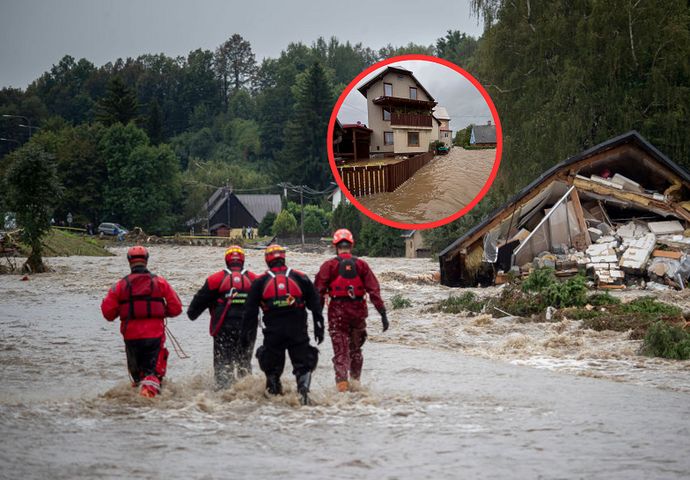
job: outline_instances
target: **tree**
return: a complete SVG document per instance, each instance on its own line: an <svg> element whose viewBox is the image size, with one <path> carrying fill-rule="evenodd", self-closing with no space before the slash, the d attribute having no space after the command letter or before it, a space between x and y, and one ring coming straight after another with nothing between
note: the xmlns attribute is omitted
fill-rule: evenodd
<svg viewBox="0 0 690 480"><path fill-rule="evenodd" d="M106 161L108 176L104 197L105 209L111 216L111 220L127 225L140 227L156 232L169 231L174 224L173 210L180 195L180 180L177 160L171 148L165 144L157 147L150 145L146 133L132 124L124 125L118 123L106 130L99 143L99 151Z"/></svg>
<svg viewBox="0 0 690 480"><path fill-rule="evenodd" d="M343 200L332 213L330 224L332 232L342 228L348 229L354 235L356 242L359 237L362 223L361 215L355 206Z"/></svg>
<svg viewBox="0 0 690 480"><path fill-rule="evenodd" d="M315 205L305 205L304 210L304 225L303 225L305 234L310 235L321 235L328 229L329 223L330 212L327 212Z"/></svg>
<svg viewBox="0 0 690 480"><path fill-rule="evenodd" d="M30 247L30 252L24 267L27 271L36 273L44 272L46 268L42 259L42 238L49 231L52 210L61 196L62 189L59 183L53 156L48 154L38 145L30 143L13 153L15 157L5 175L5 202L8 210L14 212L18 223L22 228L22 241Z"/></svg>
<svg viewBox="0 0 690 480"><path fill-rule="evenodd" d="M163 118L161 109L158 102L155 98L151 103L149 108L149 112L146 124L146 130L152 144L157 145L163 141Z"/></svg>
<svg viewBox="0 0 690 480"><path fill-rule="evenodd" d="M334 101L334 94L329 76L321 65L317 61L299 76L293 90L295 99L294 112L292 119L288 121L285 127L285 135L286 143L280 156L286 168L287 180L293 183L307 185L316 189L321 189L328 185L331 175L326 152L326 137L327 127Z"/></svg>
<svg viewBox="0 0 690 480"><path fill-rule="evenodd" d="M369 256L403 256L405 250L404 241L401 235L402 231L398 229L386 226L373 221L367 218L363 220L358 242L355 246L356 252Z"/></svg>
<svg viewBox="0 0 690 480"><path fill-rule="evenodd" d="M268 236L272 234L272 228L275 221L277 217L276 213L272 212L268 212L261 221L258 230L260 236Z"/></svg>
<svg viewBox="0 0 690 480"><path fill-rule="evenodd" d="M436 53L439 57L450 61L467 69L473 67L473 58L478 46L478 41L473 37L455 30L454 31L448 30L446 36L437 40L436 45Z"/></svg>
<svg viewBox="0 0 690 480"><path fill-rule="evenodd" d="M97 120L107 126L109 126L119 122L125 125L131 121L138 119L138 102L135 94L124 82L118 75L109 82L105 96L98 103L98 110L96 116Z"/></svg>
<svg viewBox="0 0 690 480"><path fill-rule="evenodd" d="M238 34L234 34L229 39L217 48L214 58L215 69L218 77L221 81L222 87L221 91L223 103L227 106L231 91L236 92L243 88L249 87L256 71L256 60L249 41L244 40L242 36Z"/></svg>
<svg viewBox="0 0 690 480"><path fill-rule="evenodd" d="M296 219L294 215L287 210L282 210L278 215L275 220L272 227L272 231L273 235L278 236L288 236L292 235L296 233L298 229L298 224Z"/></svg>

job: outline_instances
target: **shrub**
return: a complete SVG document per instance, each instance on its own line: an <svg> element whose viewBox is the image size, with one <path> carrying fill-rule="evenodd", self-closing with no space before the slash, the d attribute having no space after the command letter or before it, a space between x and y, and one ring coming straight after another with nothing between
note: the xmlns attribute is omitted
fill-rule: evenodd
<svg viewBox="0 0 690 480"><path fill-rule="evenodd" d="M412 306L412 302L408 299L404 297L400 294L395 294L391 299L392 308L395 310L395 309L399 309L408 308Z"/></svg>
<svg viewBox="0 0 690 480"><path fill-rule="evenodd" d="M273 223L272 228L272 234L279 236L288 236L297 232L298 228L297 222L294 216L286 209L281 211L278 215Z"/></svg>
<svg viewBox="0 0 690 480"><path fill-rule="evenodd" d="M478 313L482 311L486 303L482 301L472 292L466 292L458 296L450 296L446 299L439 302L428 311L432 312L457 313L467 312Z"/></svg>
<svg viewBox="0 0 690 480"><path fill-rule="evenodd" d="M606 292L603 293L596 293L591 295L587 298L587 302L593 306L602 306L617 305L621 303L620 299L619 299Z"/></svg>
<svg viewBox="0 0 690 480"><path fill-rule="evenodd" d="M679 327L680 326L671 325L662 321L658 321L650 326L643 340L642 351L646 355L665 358L683 360L690 359L690 333Z"/></svg>

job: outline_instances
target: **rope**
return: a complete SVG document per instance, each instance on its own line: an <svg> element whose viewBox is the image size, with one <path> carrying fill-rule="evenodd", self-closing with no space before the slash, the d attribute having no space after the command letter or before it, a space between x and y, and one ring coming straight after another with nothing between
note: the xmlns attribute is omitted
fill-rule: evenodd
<svg viewBox="0 0 690 480"><path fill-rule="evenodd" d="M165 326L165 330L167 334L171 339L171 343L175 352L180 359L187 359L191 357L184 352L179 342L168 327L166 320Z"/></svg>

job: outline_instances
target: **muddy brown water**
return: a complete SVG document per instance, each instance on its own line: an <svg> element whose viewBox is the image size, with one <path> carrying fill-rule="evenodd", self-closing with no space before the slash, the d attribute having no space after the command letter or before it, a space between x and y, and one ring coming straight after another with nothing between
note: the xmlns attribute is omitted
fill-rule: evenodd
<svg viewBox="0 0 690 480"><path fill-rule="evenodd" d="M399 222L417 224L431 222L442 219L458 212L473 200L487 181L494 164L496 150L465 150L456 146L446 156L438 156L417 172L407 181L393 192L359 197L358 200L369 210L387 219Z"/></svg>
<svg viewBox="0 0 690 480"><path fill-rule="evenodd" d="M168 380L161 398L150 400L137 397L127 383L122 341L116 326L101 319L98 305L106 289L125 272L124 248L111 258L76 257L50 260L56 271L21 283L18 276L0 276L0 362L2 369L0 400L0 478L358 478L687 478L690 468L687 441L690 431L690 362L674 362L637 356L638 343L626 339L624 333L584 331L574 321L551 325L519 323L513 320L425 313L431 303L456 292L429 281L436 265L429 260L368 259L382 281L385 300L399 292L413 302L413 308L390 311L391 330L382 336L378 316L371 317L361 391L339 395L334 390L330 347L325 341L313 386L314 407L298 407L293 380L287 373L283 380L289 391L284 397L265 398L259 372L227 390L216 392L211 385L211 347L206 315L194 323L180 317L168 321L171 329L191 358L183 361L171 353ZM152 246L152 269L168 278L186 304L207 274L218 266L222 248ZM290 265L313 275L327 255L289 252ZM262 252L248 252L249 267L262 270Z"/></svg>

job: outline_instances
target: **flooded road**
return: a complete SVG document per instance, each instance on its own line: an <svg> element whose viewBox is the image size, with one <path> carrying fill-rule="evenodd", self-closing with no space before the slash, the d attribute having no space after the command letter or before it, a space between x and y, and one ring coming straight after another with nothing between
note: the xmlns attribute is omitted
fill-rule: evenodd
<svg viewBox="0 0 690 480"><path fill-rule="evenodd" d="M316 407L299 407L291 376L283 376L288 395L270 399L263 397L263 378L257 373L226 391L215 392L211 383L211 347L206 314L195 323L179 316L168 323L191 359L181 360L171 351L168 379L161 397L152 401L136 396L127 383L123 343L115 325L100 318L99 303L107 288L126 271L125 249L114 249L118 257L49 259L58 271L21 282L18 276L0 276L0 359L3 387L0 393L0 478L265 478L272 475L284 478L525 478L686 478L689 471L690 362L658 361L635 355L635 344L618 333L579 331L571 324L554 331L555 326L424 312L429 305L453 292L428 280L437 265L425 259L368 259L382 281L384 300L398 292L413 301L413 308L390 311L391 330L382 336L377 314L370 321L371 341L366 344L362 392L342 394L335 393L328 340L321 347L322 354L312 387ZM151 246L151 269L167 277L187 304L206 276L222 263L222 248ZM289 265L313 275L326 255L288 252ZM608 373L607 361L619 362L612 381L588 377L594 372ZM263 270L262 252L249 251L249 268Z"/></svg>
<svg viewBox="0 0 690 480"><path fill-rule="evenodd" d="M418 224L436 221L458 212L473 200L487 181L495 160L496 150L465 150L459 147L453 147L448 155L435 157L432 161L417 172L394 192L358 197L359 201L368 209L385 218L399 222Z"/></svg>

